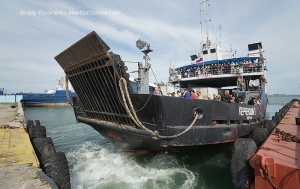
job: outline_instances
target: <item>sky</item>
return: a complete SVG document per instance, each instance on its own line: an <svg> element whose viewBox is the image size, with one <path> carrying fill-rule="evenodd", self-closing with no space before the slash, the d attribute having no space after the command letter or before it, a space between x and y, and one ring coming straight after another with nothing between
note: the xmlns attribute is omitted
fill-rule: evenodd
<svg viewBox="0 0 300 189"><path fill-rule="evenodd" d="M0 48L1 52L0 75L0 88L4 88L6 93L29 92L42 92L56 87L59 79L64 76L64 72L55 60L54 57L74 43L92 31L96 31L101 38L110 46L111 51L122 56L122 61L143 62L143 55L136 46L136 42L139 38L149 43L153 52L149 53L151 66L155 75L150 74L150 82L166 82L168 78L169 66L178 67L190 64L190 55L198 53L202 42L205 38L203 17L200 13L202 0L190 0L186 1L180 0L155 0L151 1L141 0L93 0L82 1L76 0L17 0L13 1L2 1L0 8ZM237 56L247 56L247 44L258 42L262 42L267 68L267 86L269 94L300 94L300 62L298 57L300 40L300 1L296 0L281 1L277 0L210 0L207 13L209 17L209 37L213 40L219 37L224 52L230 49L237 49ZM137 64L126 62L130 72L137 70ZM137 74L131 74L131 77L137 77Z"/></svg>

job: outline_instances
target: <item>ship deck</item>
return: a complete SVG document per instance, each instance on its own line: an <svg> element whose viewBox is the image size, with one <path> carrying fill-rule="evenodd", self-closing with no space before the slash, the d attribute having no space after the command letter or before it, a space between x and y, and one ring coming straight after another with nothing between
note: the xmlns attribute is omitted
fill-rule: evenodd
<svg viewBox="0 0 300 189"><path fill-rule="evenodd" d="M243 78L248 80L247 85L250 79L254 80L256 79L260 79L263 74L264 76L264 72L262 70L260 71L253 72L247 73L233 73L213 75L214 74L208 74L204 76L197 76L194 74L188 75L187 77L177 76L175 78L171 78L170 82L171 81L174 85L175 84L179 82L183 85L188 84L199 85L204 86L222 88L220 87L235 86L237 85L237 79L239 76L243 76Z"/></svg>

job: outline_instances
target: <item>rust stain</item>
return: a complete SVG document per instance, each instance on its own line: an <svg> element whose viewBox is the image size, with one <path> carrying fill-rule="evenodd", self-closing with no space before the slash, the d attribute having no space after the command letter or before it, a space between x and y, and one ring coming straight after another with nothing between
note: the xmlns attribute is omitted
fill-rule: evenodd
<svg viewBox="0 0 300 189"><path fill-rule="evenodd" d="M120 135L113 131L108 131L107 134L108 137L114 139L114 140L118 140L118 141L122 140L122 137Z"/></svg>

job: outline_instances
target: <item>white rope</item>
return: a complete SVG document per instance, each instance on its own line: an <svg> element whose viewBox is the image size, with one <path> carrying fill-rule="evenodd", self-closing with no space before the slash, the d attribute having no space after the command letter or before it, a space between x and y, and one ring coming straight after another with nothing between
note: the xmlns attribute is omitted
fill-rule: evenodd
<svg viewBox="0 0 300 189"><path fill-rule="evenodd" d="M190 126L180 133L176 134L177 135L167 136L159 135L159 132L157 131L153 131L144 126L139 119L133 106L131 99L129 95L127 86L127 82L124 78L120 78L119 82L120 90L122 97L123 102L126 110L131 119L132 119L137 126L141 128L150 133L154 139L162 138L166 139L175 138L180 136L184 134L191 129L195 122L196 122L198 115L199 114L196 114L194 119ZM124 93L125 90L126 96ZM129 103L129 108L128 106Z"/></svg>

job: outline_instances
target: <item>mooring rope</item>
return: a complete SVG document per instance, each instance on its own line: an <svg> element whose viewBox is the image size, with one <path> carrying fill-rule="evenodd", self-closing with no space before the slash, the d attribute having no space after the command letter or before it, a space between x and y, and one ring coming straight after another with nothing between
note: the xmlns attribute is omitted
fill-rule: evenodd
<svg viewBox="0 0 300 189"><path fill-rule="evenodd" d="M164 139L169 139L178 137L184 134L192 128L197 119L198 115L199 114L196 114L194 119L190 125L189 127L188 127L183 131L182 132L175 135L170 136L166 136L160 135L158 131L153 131L149 129L141 123L141 122L136 114L136 112L134 108L130 97L128 92L127 83L126 79L122 78L120 78L119 82L120 90L122 97L122 98L126 111L130 117L138 127L139 127L150 133L151 133L153 139L163 138Z"/></svg>

